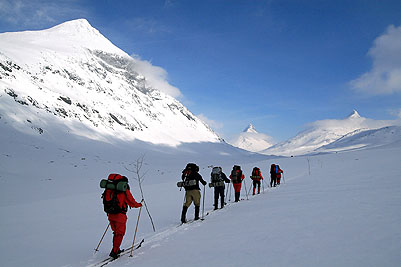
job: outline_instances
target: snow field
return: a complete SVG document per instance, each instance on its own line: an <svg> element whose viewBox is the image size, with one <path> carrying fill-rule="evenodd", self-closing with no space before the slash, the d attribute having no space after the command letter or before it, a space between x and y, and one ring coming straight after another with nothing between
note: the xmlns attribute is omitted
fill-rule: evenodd
<svg viewBox="0 0 401 267"><path fill-rule="evenodd" d="M284 171L284 182L277 188L265 188L266 192L237 203L231 203L223 209L209 214L204 221L178 227L184 193L175 186L187 161L199 163L202 177L209 182L210 171L207 162L222 162L223 171L228 175L232 165L241 162L241 158L234 159L217 156L221 151L205 159L212 147L199 150L200 146L170 152L170 158L165 154L149 152L149 160L143 171L149 170L144 185L145 198L156 225L157 233L153 232L148 216L143 208L136 240L146 239L144 245L135 252L134 258L123 257L109 266L182 266L190 263L195 266L373 266L397 266L400 261L401 219L400 210L401 168L399 164L400 147L377 149L289 158L263 159L250 159L245 154L241 157L248 191L251 184L249 176L254 165L260 167L266 183L270 182L268 168L271 163L278 163ZM133 176L120 165L131 157L122 152L123 158L97 150L100 163L94 162L91 145L87 144L86 166L72 167L67 162L81 158L78 148L70 149L70 153L47 146L36 144L29 153L20 153L24 147L14 144L14 149L7 152L13 159L33 155L43 171L24 169L24 161L12 168L2 168L1 179L2 200L0 210L4 216L0 223L1 239L0 249L5 266L86 266L104 259L110 251L112 236L110 230L106 235L98 253L93 257L93 252L108 223L101 205L99 181L114 169L129 177L134 197L140 201L140 194ZM139 209L133 209L128 212L127 232L122 247L127 247L131 245ZM55 158L53 171L60 169L53 180L40 181L37 173L46 173L47 157ZM206 188L205 213L212 210L213 190ZM188 220L193 218L194 210L192 205L187 214ZM210 144L217 152L221 149L215 144ZM6 179L11 172L16 180ZM188 160L189 155L193 155L195 160ZM246 198L243 185L242 198ZM8 190L18 186L18 191ZM41 151L34 147L43 147Z"/></svg>

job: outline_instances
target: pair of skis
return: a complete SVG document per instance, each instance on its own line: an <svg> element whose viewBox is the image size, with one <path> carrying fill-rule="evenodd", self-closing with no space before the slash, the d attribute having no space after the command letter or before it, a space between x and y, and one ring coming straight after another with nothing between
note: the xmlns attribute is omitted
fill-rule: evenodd
<svg viewBox="0 0 401 267"><path fill-rule="evenodd" d="M210 214L209 213L208 211L203 217L204 218L200 218L197 220L194 219L188 220L184 223L180 223L177 227L179 227L183 225L187 225L192 223L201 221L205 220L204 217L205 217Z"/></svg>
<svg viewBox="0 0 401 267"><path fill-rule="evenodd" d="M130 253L132 249L133 250L136 250L140 248L144 242L144 239L142 239L139 243L133 246L131 246L123 250L124 251L120 253L118 258L114 258L110 257L100 262L96 263L92 265L89 266L94 267L102 267L118 259L122 256Z"/></svg>

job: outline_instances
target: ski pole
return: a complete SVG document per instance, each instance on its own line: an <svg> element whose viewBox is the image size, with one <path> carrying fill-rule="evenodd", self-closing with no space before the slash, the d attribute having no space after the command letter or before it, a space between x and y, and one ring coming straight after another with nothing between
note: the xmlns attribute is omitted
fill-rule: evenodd
<svg viewBox="0 0 401 267"><path fill-rule="evenodd" d="M244 178L245 191L247 198L247 200L249 200L248 197L248 195L246 187L246 182Z"/></svg>
<svg viewBox="0 0 401 267"><path fill-rule="evenodd" d="M202 221L204 218L204 209L205 195L205 186L204 184L203 195L203 200L202 215Z"/></svg>
<svg viewBox="0 0 401 267"><path fill-rule="evenodd" d="M230 184L229 188L230 186L229 195L229 201L231 201L231 193L232 189L231 186L231 182Z"/></svg>
<svg viewBox="0 0 401 267"><path fill-rule="evenodd" d="M284 173L282 173L283 182L285 185Z"/></svg>
<svg viewBox="0 0 401 267"><path fill-rule="evenodd" d="M183 200L183 206L185 204L186 200L186 192L185 192Z"/></svg>
<svg viewBox="0 0 401 267"><path fill-rule="evenodd" d="M101 238L101 239L98 245L95 250L95 254L97 252L100 245L107 231L110 226L110 223L109 223L102 237Z"/></svg>
<svg viewBox="0 0 401 267"><path fill-rule="evenodd" d="M262 186L263 194L264 192L264 184L265 182L263 178Z"/></svg>
<svg viewBox="0 0 401 267"><path fill-rule="evenodd" d="M252 187L250 187L248 191L248 195L249 195Z"/></svg>
<svg viewBox="0 0 401 267"><path fill-rule="evenodd" d="M135 240L137 232L139 221L141 212L142 206L141 206L139 211L137 220L136 227L133 240L132 246L130 254L130 257L134 256L133 255L133 250L135 242Z"/></svg>

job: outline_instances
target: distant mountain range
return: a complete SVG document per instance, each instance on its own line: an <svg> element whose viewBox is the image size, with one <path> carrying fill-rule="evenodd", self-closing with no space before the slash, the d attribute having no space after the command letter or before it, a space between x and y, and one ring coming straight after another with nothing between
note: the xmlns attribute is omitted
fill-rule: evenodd
<svg viewBox="0 0 401 267"><path fill-rule="evenodd" d="M55 124L75 135L110 142L115 139L122 140L132 140L137 139L156 144L178 145L183 142L221 142L220 137L178 101L171 96L152 86L152 82L139 71L137 61L115 46L84 19L67 22L46 30L9 33L0 33L0 118L9 122L15 129L32 134L45 134L58 127L50 127L49 124Z"/></svg>
<svg viewBox="0 0 401 267"><path fill-rule="evenodd" d="M301 132L294 137L278 144L272 144L272 138L255 130L252 124L246 128L244 132L242 133L231 142L234 146L250 151L270 155L292 156L310 153L323 152L338 151L384 145L401 140L397 126L391 126L395 121L379 121L361 117L358 112L355 110L345 118L337 120L334 119L317 121L308 125L305 130Z"/></svg>

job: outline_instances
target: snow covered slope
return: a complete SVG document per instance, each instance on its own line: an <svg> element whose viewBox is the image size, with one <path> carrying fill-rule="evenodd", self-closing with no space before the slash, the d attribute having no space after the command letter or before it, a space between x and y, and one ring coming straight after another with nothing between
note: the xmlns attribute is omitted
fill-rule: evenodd
<svg viewBox="0 0 401 267"><path fill-rule="evenodd" d="M318 148L329 144L341 138L345 135L351 135L363 130L376 129L391 125L392 121L379 121L361 117L355 109L349 116L344 119L336 120L327 120L317 121L309 125L308 128L289 140L282 142L260 152L266 154L290 156L293 155L300 155L312 152Z"/></svg>
<svg viewBox="0 0 401 267"><path fill-rule="evenodd" d="M273 138L265 134L257 132L257 131L252 124L249 124L249 125L243 132L233 139L230 143L234 146L241 148L248 151L257 152L267 148L273 145Z"/></svg>
<svg viewBox="0 0 401 267"><path fill-rule="evenodd" d="M176 147L155 145L138 141L111 144L84 139L80 140L71 135L59 135L59 143L50 143L48 134L29 135L13 130L5 119L0 118L0 212L2 216L0 223L0 255L3 266L89 266L108 257L112 244L112 232L108 231L96 255L92 254L108 224L102 205L99 181L113 171L127 175L134 196L138 201L141 195L131 170L137 158L146 152L141 174L146 174L143 186L146 201L156 226L156 234L152 229L149 218L143 208L136 239L146 241L132 258L124 256L109 266L188 266L276 266L398 266L401 260L400 249L401 226L400 202L401 144L372 149L287 158L270 158L234 148L224 143L207 143L183 144ZM240 164L246 177L241 194L243 201L234 204L232 186L228 187L227 200L229 204L223 209L212 212L213 190L205 186L202 194L205 198L204 213L211 212L204 221L178 227L184 192L175 187L182 169L188 161L198 162L203 179L210 180L210 165L220 165L227 175L233 164ZM266 183L262 183L265 193L247 198L245 189L249 190L251 169L258 165L267 181L270 163L278 163L285 172L280 187L268 188ZM128 213L127 231L121 247L126 248L132 243L139 209L130 209ZM194 218L193 204L186 215L188 219Z"/></svg>
<svg viewBox="0 0 401 267"><path fill-rule="evenodd" d="M401 126L389 126L378 129L361 131L361 129L346 135L339 139L327 145L321 147L316 150L318 152L328 152L350 150L367 148L371 148L375 147L401 144Z"/></svg>
<svg viewBox="0 0 401 267"><path fill-rule="evenodd" d="M21 131L39 134L50 130L49 123L65 125L71 133L88 138L110 142L114 140L132 140L137 139L153 143L177 145L183 142L220 142L220 138L205 124L185 108L182 104L159 88L151 88L151 81L138 72L137 61L115 46L95 29L84 19L70 21L46 30L9 33L0 33L0 116L7 117L15 128Z"/></svg>

